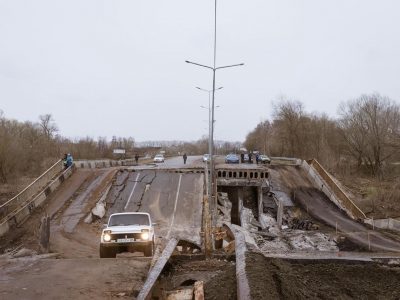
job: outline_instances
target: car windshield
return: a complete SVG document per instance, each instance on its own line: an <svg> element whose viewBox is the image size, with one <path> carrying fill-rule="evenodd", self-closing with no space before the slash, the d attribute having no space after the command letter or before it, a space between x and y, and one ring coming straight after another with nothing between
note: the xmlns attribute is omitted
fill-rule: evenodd
<svg viewBox="0 0 400 300"><path fill-rule="evenodd" d="M161 158L164 156L160 154L159 154L154 157Z"/></svg>
<svg viewBox="0 0 400 300"><path fill-rule="evenodd" d="M123 214L121 215L115 215L111 216L108 227L109 226L119 226L138 225L150 225L149 223L149 219L148 215L144 214Z"/></svg>

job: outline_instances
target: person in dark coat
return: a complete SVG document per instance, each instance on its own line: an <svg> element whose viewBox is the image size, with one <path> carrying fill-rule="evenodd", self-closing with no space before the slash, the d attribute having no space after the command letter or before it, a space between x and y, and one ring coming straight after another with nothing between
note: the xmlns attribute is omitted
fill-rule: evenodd
<svg viewBox="0 0 400 300"><path fill-rule="evenodd" d="M136 153L135 158L136 165L138 165L139 155L137 154Z"/></svg>
<svg viewBox="0 0 400 300"><path fill-rule="evenodd" d="M183 158L184 164L186 164L187 159L187 155L188 154L184 153Z"/></svg>
<svg viewBox="0 0 400 300"><path fill-rule="evenodd" d="M241 153L240 155L241 159L241 163L244 163L244 153Z"/></svg>
<svg viewBox="0 0 400 300"><path fill-rule="evenodd" d="M252 155L251 151L248 155L249 159L249 163L252 164L253 163L252 160Z"/></svg>

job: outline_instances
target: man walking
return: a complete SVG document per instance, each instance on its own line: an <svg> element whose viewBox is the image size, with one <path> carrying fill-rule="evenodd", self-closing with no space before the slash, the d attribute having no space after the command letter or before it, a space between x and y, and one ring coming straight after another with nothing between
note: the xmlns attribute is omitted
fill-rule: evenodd
<svg viewBox="0 0 400 300"><path fill-rule="evenodd" d="M184 152L183 158L184 164L186 164L187 158L186 152L185 154Z"/></svg>

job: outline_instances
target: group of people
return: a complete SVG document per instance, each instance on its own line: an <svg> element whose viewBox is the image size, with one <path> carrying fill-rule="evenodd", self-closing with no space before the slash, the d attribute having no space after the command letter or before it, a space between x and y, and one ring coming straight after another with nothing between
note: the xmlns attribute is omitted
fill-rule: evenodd
<svg viewBox="0 0 400 300"><path fill-rule="evenodd" d="M246 155L248 155L248 163L253 163L253 154L255 157L256 164L260 163L259 162L259 153L254 153L250 152ZM243 153L242 152L240 156L241 160L241 163L245 163L246 162L245 159L245 154Z"/></svg>
<svg viewBox="0 0 400 300"><path fill-rule="evenodd" d="M63 165L65 169L70 168L68 167L72 166L73 162L73 158L71 154L69 152L68 154L64 154L63 161Z"/></svg>

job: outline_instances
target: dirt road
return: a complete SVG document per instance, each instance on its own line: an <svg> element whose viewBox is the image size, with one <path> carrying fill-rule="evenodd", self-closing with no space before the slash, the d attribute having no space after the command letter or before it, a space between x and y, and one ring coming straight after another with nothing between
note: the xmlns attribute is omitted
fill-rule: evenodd
<svg viewBox="0 0 400 300"><path fill-rule="evenodd" d="M149 259L141 258L131 259L85 259L51 259L35 260L23 259L15 260L0 260L0 298L9 300L76 299L131 299L135 292L139 290L147 274Z"/></svg>

